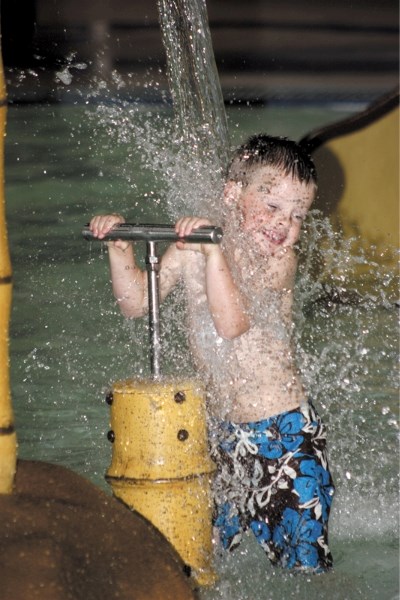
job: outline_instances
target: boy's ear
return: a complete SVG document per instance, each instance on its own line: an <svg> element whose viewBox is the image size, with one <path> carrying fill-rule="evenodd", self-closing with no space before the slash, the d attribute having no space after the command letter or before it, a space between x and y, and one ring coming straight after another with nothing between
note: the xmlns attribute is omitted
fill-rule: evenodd
<svg viewBox="0 0 400 600"><path fill-rule="evenodd" d="M239 198L240 194L242 190L242 185L239 183L229 179L225 185L223 195L224 202L229 206L232 206L236 204Z"/></svg>

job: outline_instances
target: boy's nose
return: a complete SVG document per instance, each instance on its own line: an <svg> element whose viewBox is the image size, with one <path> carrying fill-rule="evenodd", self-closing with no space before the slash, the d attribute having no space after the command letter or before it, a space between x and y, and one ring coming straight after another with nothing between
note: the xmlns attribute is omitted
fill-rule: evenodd
<svg viewBox="0 0 400 600"><path fill-rule="evenodd" d="M278 216L277 223L282 226L286 226L289 223L290 217L284 213L280 213Z"/></svg>

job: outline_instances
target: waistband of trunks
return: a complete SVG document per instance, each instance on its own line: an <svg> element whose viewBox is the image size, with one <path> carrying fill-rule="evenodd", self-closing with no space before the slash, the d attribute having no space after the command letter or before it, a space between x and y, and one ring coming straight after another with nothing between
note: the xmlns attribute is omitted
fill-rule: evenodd
<svg viewBox="0 0 400 600"><path fill-rule="evenodd" d="M242 422L221 421L216 420L212 425L223 431L231 432L236 429L240 429L245 431L249 429L267 429L272 427L278 423L278 422L292 414L300 413L302 415L307 418L311 418L311 420L319 420L318 415L310 399L302 404L297 408L277 414L267 418L258 421Z"/></svg>

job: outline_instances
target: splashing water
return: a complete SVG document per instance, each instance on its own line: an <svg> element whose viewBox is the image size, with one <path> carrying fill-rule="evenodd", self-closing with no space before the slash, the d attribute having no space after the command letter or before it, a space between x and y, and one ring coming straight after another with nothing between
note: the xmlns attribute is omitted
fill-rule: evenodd
<svg viewBox="0 0 400 600"><path fill-rule="evenodd" d="M82 62L78 62L75 60L76 56L76 53L70 53L66 58L66 64L61 71L57 71L55 74L56 81L58 80L64 84L64 85L68 86L72 83L73 77L71 70L75 69L79 70L83 70L87 69L87 64Z"/></svg>
<svg viewBox="0 0 400 600"><path fill-rule="evenodd" d="M391 270L370 262L364 253L354 254L352 240L344 240L333 229L328 219L321 218L317 211L312 211L305 233L308 241L300 267L297 289L297 348L303 378L312 398L316 398L328 416L333 438L338 436L344 439L339 445L332 444L331 451L332 461L335 466L339 498L335 503L343 505L339 509L341 534L349 536L363 536L368 531L371 535L396 530L397 516L396 501L397 474L392 465L398 429L396 390L398 386L396 363L398 332L398 313L391 291L397 287L398 274ZM355 277L359 263L369 265L367 278ZM374 460L379 466L377 470L369 471L365 468ZM370 388L372 381L378 390L372 392ZM371 425L375 433L371 440Z"/></svg>

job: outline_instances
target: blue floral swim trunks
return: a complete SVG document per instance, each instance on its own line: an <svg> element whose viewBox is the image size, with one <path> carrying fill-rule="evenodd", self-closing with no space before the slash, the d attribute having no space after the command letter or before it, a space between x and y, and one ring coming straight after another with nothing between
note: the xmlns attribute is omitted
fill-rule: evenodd
<svg viewBox="0 0 400 600"><path fill-rule="evenodd" d="M214 525L218 528L221 542L225 549L234 550L240 543L244 532L250 529L272 563L290 569L323 572L332 567L332 557L328 547L328 519L334 491L334 487L327 460L325 427L311 404L307 403L297 409L280 414L262 421L237 424L223 421L211 434L212 456L217 465L214 489L215 508Z"/></svg>

